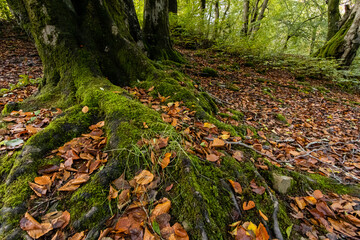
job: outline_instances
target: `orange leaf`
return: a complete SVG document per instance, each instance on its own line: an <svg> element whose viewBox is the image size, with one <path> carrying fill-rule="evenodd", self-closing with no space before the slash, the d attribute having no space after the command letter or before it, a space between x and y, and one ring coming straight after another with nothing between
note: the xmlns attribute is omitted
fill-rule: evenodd
<svg viewBox="0 0 360 240"><path fill-rule="evenodd" d="M84 113L87 113L89 110L88 106L84 106L82 109L83 114Z"/></svg>
<svg viewBox="0 0 360 240"><path fill-rule="evenodd" d="M170 158L172 154L170 153L165 153L165 156L160 163L160 165L162 168L163 169L168 166L168 165L170 162Z"/></svg>
<svg viewBox="0 0 360 240"><path fill-rule="evenodd" d="M260 210L259 209L259 213L262 218L266 221L268 221L268 217Z"/></svg>
<svg viewBox="0 0 360 240"><path fill-rule="evenodd" d="M305 201L313 205L315 205L317 202L316 198L315 198L311 196L308 196L303 199L307 200Z"/></svg>
<svg viewBox="0 0 360 240"><path fill-rule="evenodd" d="M244 202L243 205L243 209L246 211L251 209L255 207L255 203L252 201L248 201L250 202Z"/></svg>
<svg viewBox="0 0 360 240"><path fill-rule="evenodd" d="M148 184L153 181L154 177L154 175L150 172L147 170L143 170L141 173L134 177L134 181L135 180L137 184L144 185Z"/></svg>
<svg viewBox="0 0 360 240"><path fill-rule="evenodd" d="M118 191L116 190L110 185L110 187L109 194L107 198L110 202L111 199L115 199L118 195Z"/></svg>
<svg viewBox="0 0 360 240"><path fill-rule="evenodd" d="M162 203L159 203L152 212L150 219L152 223L156 217L164 213L168 213L171 207L171 201L169 199L165 198L161 199Z"/></svg>
<svg viewBox="0 0 360 240"><path fill-rule="evenodd" d="M52 183L50 177L45 175L46 176L36 177L34 180L34 182L40 185L44 185L44 186L48 185L52 185L50 184Z"/></svg>
<svg viewBox="0 0 360 240"><path fill-rule="evenodd" d="M295 197L295 200L297 204L301 210L305 209L306 205L307 205L303 198L297 197Z"/></svg>
<svg viewBox="0 0 360 240"><path fill-rule="evenodd" d="M175 230L174 231L175 235L179 237L180 238L182 239L180 240L188 240L189 238L189 237L186 231L181 225L182 224L176 223L171 227ZM176 239L178 239L177 237Z"/></svg>
<svg viewBox="0 0 360 240"><path fill-rule="evenodd" d="M229 179L228 181L229 181L233 188L235 192L241 194L242 192L242 188L240 184L240 183L233 181Z"/></svg>
<svg viewBox="0 0 360 240"><path fill-rule="evenodd" d="M270 238L270 236L268 234L266 229L262 223L260 223L256 231L256 240L269 240Z"/></svg>
<svg viewBox="0 0 360 240"><path fill-rule="evenodd" d="M217 138L215 138L212 143L212 147L221 147L225 146L225 142L221 139Z"/></svg>
<svg viewBox="0 0 360 240"><path fill-rule="evenodd" d="M143 240L155 240L155 236L145 227L145 230Z"/></svg>

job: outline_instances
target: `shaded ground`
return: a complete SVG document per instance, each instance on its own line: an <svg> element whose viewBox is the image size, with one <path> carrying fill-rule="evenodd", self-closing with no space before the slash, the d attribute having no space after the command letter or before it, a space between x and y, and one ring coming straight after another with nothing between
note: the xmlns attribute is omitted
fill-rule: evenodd
<svg viewBox="0 0 360 240"><path fill-rule="evenodd" d="M234 124L246 124L256 129L260 139L251 139L253 133L245 133L249 138L247 142L265 153L281 162L286 162L289 169L299 169L305 171L318 173L322 175L333 176L341 182L355 181L359 183L360 165L360 134L359 130L360 116L360 95L345 93L339 90L324 87L326 82L319 80L297 81L288 71L276 70L272 69L265 71L262 65L245 66L250 64L237 57L205 50L192 51L194 50L179 49L190 61L193 67L183 70L198 81L201 87L224 104L220 110L221 114L216 118ZM230 109L236 110L243 113L243 118L240 122L233 119Z"/></svg>

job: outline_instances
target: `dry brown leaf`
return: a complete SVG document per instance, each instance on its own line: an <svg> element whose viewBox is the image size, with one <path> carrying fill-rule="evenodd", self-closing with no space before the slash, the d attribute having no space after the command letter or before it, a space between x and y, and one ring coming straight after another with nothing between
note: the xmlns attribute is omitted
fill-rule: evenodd
<svg viewBox="0 0 360 240"><path fill-rule="evenodd" d="M225 146L225 141L221 140L223 139L215 138L213 141L211 146L214 147L221 147Z"/></svg>
<svg viewBox="0 0 360 240"><path fill-rule="evenodd" d="M242 161L244 156L243 157L243 152L238 150L236 151L235 151L232 157L235 159L240 162Z"/></svg>
<svg viewBox="0 0 360 240"><path fill-rule="evenodd" d="M148 184L153 181L154 177L154 175L150 172L147 170L143 170L141 173L134 177L134 181L135 180L137 184L144 185Z"/></svg>
<svg viewBox="0 0 360 240"><path fill-rule="evenodd" d="M161 160L160 165L162 168L163 169L167 167L169 165L171 156L173 154L169 153L165 153L165 157Z"/></svg>
<svg viewBox="0 0 360 240"><path fill-rule="evenodd" d="M74 191L78 188L79 188L81 184L87 182L90 178L91 177L87 174L80 174L77 178L73 179L68 182L63 186L58 189L58 191Z"/></svg>
<svg viewBox="0 0 360 240"><path fill-rule="evenodd" d="M44 235L53 229L52 225L49 223L43 223L41 224L36 221L30 214L26 212L25 216L20 220L20 227L28 233L31 238L37 239Z"/></svg>
<svg viewBox="0 0 360 240"><path fill-rule="evenodd" d="M320 190L315 190L313 193L313 195L316 199L320 199L324 197L322 196L324 196Z"/></svg>
<svg viewBox="0 0 360 240"><path fill-rule="evenodd" d="M85 234L83 230L82 232L78 233L77 233L71 237L67 239L70 240L83 240L85 236Z"/></svg>
<svg viewBox="0 0 360 240"><path fill-rule="evenodd" d="M303 198L299 197L295 197L295 200L297 204L301 210L305 209L306 205L307 205Z"/></svg>
<svg viewBox="0 0 360 240"><path fill-rule="evenodd" d="M217 162L220 158L220 157L214 154L208 154L206 157L207 160L211 162Z"/></svg>
<svg viewBox="0 0 360 240"><path fill-rule="evenodd" d="M168 213L171 207L171 201L169 199L165 198L161 199L161 201L162 203L157 204L153 211L152 211L150 219L152 223L156 217L164 213Z"/></svg>
<svg viewBox="0 0 360 240"><path fill-rule="evenodd" d="M248 201L250 202L244 202L243 205L243 209L246 211L251 209L255 207L255 203L252 201Z"/></svg>
<svg viewBox="0 0 360 240"><path fill-rule="evenodd" d="M233 181L229 179L228 181L229 181L233 188L236 193L241 194L242 192L242 188L240 184L240 183Z"/></svg>
<svg viewBox="0 0 360 240"><path fill-rule="evenodd" d="M48 190L46 186L42 186L35 183L30 182L28 183L30 187L33 190L37 196L41 197L46 195L47 191Z"/></svg>
<svg viewBox="0 0 360 240"><path fill-rule="evenodd" d="M148 230L149 229L145 227L144 235L143 240L155 240L155 236Z"/></svg>
<svg viewBox="0 0 360 240"><path fill-rule="evenodd" d="M110 202L111 199L115 199L118 195L118 191L115 189L110 185L110 187L109 194L107 198Z"/></svg>

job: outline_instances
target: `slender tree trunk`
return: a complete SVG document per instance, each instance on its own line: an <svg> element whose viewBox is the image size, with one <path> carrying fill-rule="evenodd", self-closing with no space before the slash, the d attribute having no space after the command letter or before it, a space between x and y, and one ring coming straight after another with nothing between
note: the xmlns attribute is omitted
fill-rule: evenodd
<svg viewBox="0 0 360 240"><path fill-rule="evenodd" d="M218 35L219 27L220 9L219 8L219 0L216 0L215 3L215 10L214 8L215 14L214 31L213 40L217 39Z"/></svg>
<svg viewBox="0 0 360 240"><path fill-rule="evenodd" d="M329 0L328 5L328 27L327 40L329 40L337 33L339 29L339 24L338 26L340 19L340 13L339 8L340 0Z"/></svg>
<svg viewBox="0 0 360 240"><path fill-rule="evenodd" d="M181 56L176 52L173 49L170 39L168 7L168 0L146 0L144 8L144 23L143 27L144 35L144 39L148 52L148 56L152 59L170 59L176 61L181 61Z"/></svg>
<svg viewBox="0 0 360 240"><path fill-rule="evenodd" d="M355 57L360 45L360 1L356 1L356 2L348 17L342 26L330 40L320 49L313 55L317 57L331 58L335 58L340 60L342 65L346 66L350 66Z"/></svg>
<svg viewBox="0 0 360 240"><path fill-rule="evenodd" d="M264 2L262 4L260 12L257 20L252 27L252 29L251 34L253 38L253 35L259 30L261 22L261 21L264 17L265 11L267 8L269 0L264 0Z"/></svg>
<svg viewBox="0 0 360 240"><path fill-rule="evenodd" d="M243 13L243 20L242 33L246 36L248 32L249 16L249 8L250 0L244 0Z"/></svg>
<svg viewBox="0 0 360 240"><path fill-rule="evenodd" d="M310 49L310 55L312 55L314 51L315 47L315 43L317 38L317 34L318 26L315 26L313 29L311 38Z"/></svg>
<svg viewBox="0 0 360 240"><path fill-rule="evenodd" d="M169 0L169 12L176 14L178 13L178 5L177 0Z"/></svg>

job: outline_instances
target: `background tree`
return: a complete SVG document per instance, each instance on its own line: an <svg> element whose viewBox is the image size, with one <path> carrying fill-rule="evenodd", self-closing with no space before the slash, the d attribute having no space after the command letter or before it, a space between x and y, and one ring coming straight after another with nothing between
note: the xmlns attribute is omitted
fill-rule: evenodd
<svg viewBox="0 0 360 240"><path fill-rule="evenodd" d="M333 37L320 49L313 55L317 57L331 58L335 58L340 60L343 66L350 66L354 59L359 48L360 44L360 1L357 0L355 4L349 14L345 15L346 18L342 20L339 29Z"/></svg>

